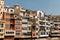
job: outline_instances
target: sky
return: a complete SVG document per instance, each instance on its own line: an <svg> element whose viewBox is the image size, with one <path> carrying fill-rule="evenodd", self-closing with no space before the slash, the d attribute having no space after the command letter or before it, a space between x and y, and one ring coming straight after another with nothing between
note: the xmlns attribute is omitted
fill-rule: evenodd
<svg viewBox="0 0 60 40"><path fill-rule="evenodd" d="M60 0L4 0L5 4L5 5L12 6L12 8L14 4L18 4L23 8L33 10L43 10L46 14L59 15L60 15Z"/></svg>

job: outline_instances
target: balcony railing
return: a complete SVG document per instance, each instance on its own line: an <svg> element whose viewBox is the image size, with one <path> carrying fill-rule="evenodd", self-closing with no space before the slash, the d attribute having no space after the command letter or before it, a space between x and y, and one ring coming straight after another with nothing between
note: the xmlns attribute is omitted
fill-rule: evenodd
<svg viewBox="0 0 60 40"><path fill-rule="evenodd" d="M52 31L50 32L52 33L60 33L60 30L54 30Z"/></svg>
<svg viewBox="0 0 60 40"><path fill-rule="evenodd" d="M22 22L29 22L25 19L23 19Z"/></svg>
<svg viewBox="0 0 60 40"><path fill-rule="evenodd" d="M22 24L22 27L27 27L29 25L25 24Z"/></svg>

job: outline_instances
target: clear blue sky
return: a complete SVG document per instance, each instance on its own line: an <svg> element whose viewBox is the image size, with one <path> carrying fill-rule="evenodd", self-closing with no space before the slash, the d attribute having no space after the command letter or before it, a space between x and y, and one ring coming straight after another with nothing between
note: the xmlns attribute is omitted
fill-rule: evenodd
<svg viewBox="0 0 60 40"><path fill-rule="evenodd" d="M58 15L60 14L60 0L5 0L5 5L12 6L15 4L18 4L22 7L27 9L36 10L42 10L48 14L49 13L50 13Z"/></svg>

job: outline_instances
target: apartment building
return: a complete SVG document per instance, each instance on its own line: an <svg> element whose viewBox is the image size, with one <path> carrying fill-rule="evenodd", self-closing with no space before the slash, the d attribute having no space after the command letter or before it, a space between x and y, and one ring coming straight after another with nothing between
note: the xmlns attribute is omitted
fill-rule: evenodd
<svg viewBox="0 0 60 40"><path fill-rule="evenodd" d="M23 8L18 5L14 5L13 7L8 6L4 6L4 0L0 0L0 39L5 40L27 40L31 39L31 40L39 38L43 38L45 39L45 36L48 40L48 37L60 37L60 26L59 28L60 24L60 16L58 15L54 15L56 16L52 15L44 15L46 14L42 11L38 10L33 11L35 10L31 10L25 9ZM53 40L53 38L51 39ZM40 40L41 39L39 39L39 40ZM44 39L42 39L42 40L43 40Z"/></svg>
<svg viewBox="0 0 60 40"><path fill-rule="evenodd" d="M31 29L32 26L32 19L31 18L33 18L33 15L32 15L33 13L31 13L30 11L29 12L26 10L22 8L22 9L19 7L19 5L14 5L14 7L9 7L9 6L6 6L4 7L3 18L6 22L5 22L5 40L8 40L9 39L10 40L10 39L13 40L15 38L15 39L20 39L20 38L32 38L33 36L32 36L33 34L32 34L33 33ZM18 14L16 10L18 10ZM31 17L32 16L32 17Z"/></svg>
<svg viewBox="0 0 60 40"><path fill-rule="evenodd" d="M59 25L60 27L59 23L60 25L59 21L60 23L60 16L58 15L54 15L50 17L53 17L51 19L53 22L53 26L51 32L51 36L56 37L60 37L60 34L59 36L60 33L58 32L60 32L59 28L60 29Z"/></svg>
<svg viewBox="0 0 60 40"><path fill-rule="evenodd" d="M49 32L50 32L50 25L49 25L49 22L46 20L45 14L42 11L32 11L32 10L27 10L22 8L20 8L20 6L19 5L14 5L14 7L9 7L9 6L6 6L4 7L3 18L6 22L5 22L5 35L4 36L6 37L3 39L8 40L9 39L9 40L16 40L21 38L22 39L23 38L23 39L30 38L31 39L31 38L48 37L49 36ZM41 31L42 28L44 31ZM17 13L17 11L19 12ZM40 27L43 27L43 28ZM43 35L42 35L43 32ZM41 23L42 23L42 24ZM44 29L43 28L44 28Z"/></svg>
<svg viewBox="0 0 60 40"><path fill-rule="evenodd" d="M60 35L59 31L60 27L59 29L59 22L60 16L58 15L48 15L48 18L47 19L50 23L51 28L50 29L50 36L49 34L50 40L60 40L60 39L59 36L60 38L59 33Z"/></svg>
<svg viewBox="0 0 60 40"><path fill-rule="evenodd" d="M37 24L38 22L38 32L37 33L39 37L49 37L50 29L50 23L47 19L47 16L44 15L44 12L40 11L37 11L37 15L38 19Z"/></svg>

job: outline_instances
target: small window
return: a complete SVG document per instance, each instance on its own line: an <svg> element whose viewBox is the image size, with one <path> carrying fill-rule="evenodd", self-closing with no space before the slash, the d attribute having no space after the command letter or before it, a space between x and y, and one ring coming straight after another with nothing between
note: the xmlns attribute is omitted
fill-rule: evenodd
<svg viewBox="0 0 60 40"><path fill-rule="evenodd" d="M45 22L38 22L42 25L45 25Z"/></svg>
<svg viewBox="0 0 60 40"><path fill-rule="evenodd" d="M58 30L58 28L54 28L54 30Z"/></svg>
<svg viewBox="0 0 60 40"><path fill-rule="evenodd" d="M15 25L17 30L18 29L20 28L20 25L18 24Z"/></svg>
<svg viewBox="0 0 60 40"><path fill-rule="evenodd" d="M45 35L45 32L41 32L41 35Z"/></svg>
<svg viewBox="0 0 60 40"><path fill-rule="evenodd" d="M20 36L20 33L16 33L16 35Z"/></svg>
<svg viewBox="0 0 60 40"><path fill-rule="evenodd" d="M0 27L3 27L3 24L0 23Z"/></svg>
<svg viewBox="0 0 60 40"><path fill-rule="evenodd" d="M0 34L0 36L3 36L3 34Z"/></svg>
<svg viewBox="0 0 60 40"><path fill-rule="evenodd" d="M27 30L31 30L31 27L28 27Z"/></svg>
<svg viewBox="0 0 60 40"><path fill-rule="evenodd" d="M5 27L6 28L10 28L10 25L6 24Z"/></svg>
<svg viewBox="0 0 60 40"><path fill-rule="evenodd" d="M3 32L2 28L1 30L0 28L0 32Z"/></svg>
<svg viewBox="0 0 60 40"><path fill-rule="evenodd" d="M6 32L6 34L14 34L14 32Z"/></svg>
<svg viewBox="0 0 60 40"><path fill-rule="evenodd" d="M9 12L8 14L7 12L6 16L10 16Z"/></svg>
<svg viewBox="0 0 60 40"><path fill-rule="evenodd" d="M16 31L16 35L20 36L20 31Z"/></svg>
<svg viewBox="0 0 60 40"><path fill-rule="evenodd" d="M13 10L10 10L10 12L13 12Z"/></svg>
<svg viewBox="0 0 60 40"><path fill-rule="evenodd" d="M46 35L50 34L48 33L50 32L45 32Z"/></svg>
<svg viewBox="0 0 60 40"><path fill-rule="evenodd" d="M10 22L10 19L6 19L7 22Z"/></svg>
<svg viewBox="0 0 60 40"><path fill-rule="evenodd" d="M48 30L50 30L50 28L48 27L45 28Z"/></svg>
<svg viewBox="0 0 60 40"><path fill-rule="evenodd" d="M28 22L22 22L22 24L28 24Z"/></svg>
<svg viewBox="0 0 60 40"><path fill-rule="evenodd" d="M15 11L13 9L9 9L9 12L12 13Z"/></svg>
<svg viewBox="0 0 60 40"><path fill-rule="evenodd" d="M18 20L17 18L16 22L20 22L19 18Z"/></svg>
<svg viewBox="0 0 60 40"><path fill-rule="evenodd" d="M35 29L38 30L38 28Z"/></svg>
<svg viewBox="0 0 60 40"><path fill-rule="evenodd" d="M22 30L27 30L27 27L22 27Z"/></svg>
<svg viewBox="0 0 60 40"><path fill-rule="evenodd" d="M1 15L3 13L1 12L0 12Z"/></svg>

